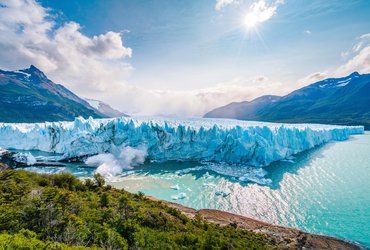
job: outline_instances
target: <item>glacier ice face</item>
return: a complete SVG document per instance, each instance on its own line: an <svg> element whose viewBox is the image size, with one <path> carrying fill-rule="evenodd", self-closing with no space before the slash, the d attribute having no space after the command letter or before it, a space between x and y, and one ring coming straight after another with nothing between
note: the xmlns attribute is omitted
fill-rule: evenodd
<svg viewBox="0 0 370 250"><path fill-rule="evenodd" d="M140 117L124 117L111 119L91 119L76 118L74 122L62 122L27 124L14 124L0 123L0 147L24 150L38 150L63 154L63 158L69 158L97 154L112 153L115 149L128 147L144 150L147 154L147 159L157 161L177 160L184 161L207 161L233 163L259 167L269 165L271 162L288 158L292 155L330 141L346 140L353 134L363 134L365 129L361 126L338 126L311 124L285 124L216 119L191 118L187 119Z"/></svg>

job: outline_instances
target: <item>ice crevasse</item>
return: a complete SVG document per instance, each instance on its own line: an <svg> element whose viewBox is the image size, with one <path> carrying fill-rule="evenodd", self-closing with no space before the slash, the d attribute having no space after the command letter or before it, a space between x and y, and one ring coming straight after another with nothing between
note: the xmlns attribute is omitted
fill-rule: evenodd
<svg viewBox="0 0 370 250"><path fill-rule="evenodd" d="M71 122L52 122L25 124L0 123L0 147L8 149L31 150L38 150L63 154L63 158L70 158L111 152L120 147L131 147L146 150L148 159L158 161L178 160L183 161L207 161L233 163L259 167L269 165L271 162L284 159L290 156L330 141L339 141L348 139L351 135L364 133L364 126L339 126L312 124L291 124L269 123L220 119L191 118L187 119L140 117L125 117L109 119L84 119L80 117Z"/></svg>

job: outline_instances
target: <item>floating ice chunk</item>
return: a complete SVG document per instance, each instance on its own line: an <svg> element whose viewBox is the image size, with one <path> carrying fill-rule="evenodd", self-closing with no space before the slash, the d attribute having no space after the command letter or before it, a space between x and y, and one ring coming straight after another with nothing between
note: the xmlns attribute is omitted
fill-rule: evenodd
<svg viewBox="0 0 370 250"><path fill-rule="evenodd" d="M217 191L216 190L215 195L220 196L222 196L224 198L230 195L230 192L226 191Z"/></svg>
<svg viewBox="0 0 370 250"><path fill-rule="evenodd" d="M239 180L243 182L247 182L249 181L262 185L268 185L272 183L272 180L268 178L261 178L254 176L242 176L244 177L240 177Z"/></svg>
<svg viewBox="0 0 370 250"><path fill-rule="evenodd" d="M280 161L283 161L281 162L295 163L297 163L293 160L284 159Z"/></svg>
<svg viewBox="0 0 370 250"><path fill-rule="evenodd" d="M36 161L47 162L53 162L57 161L61 159L61 156L44 156L38 155L40 156L35 156Z"/></svg>
<svg viewBox="0 0 370 250"><path fill-rule="evenodd" d="M293 156L289 156L285 158L288 160L295 160L297 158Z"/></svg>
<svg viewBox="0 0 370 250"><path fill-rule="evenodd" d="M286 162L293 163L297 162L294 160L297 159L293 156L289 156L284 159L280 161Z"/></svg>
<svg viewBox="0 0 370 250"><path fill-rule="evenodd" d="M187 197L186 193L182 192L177 195L175 195L171 196L171 199L176 200L181 199L185 199Z"/></svg>
<svg viewBox="0 0 370 250"><path fill-rule="evenodd" d="M17 162L19 162L28 165L34 165L36 162L36 158L29 152L25 153L21 153L21 152L13 155L13 159Z"/></svg>
<svg viewBox="0 0 370 250"><path fill-rule="evenodd" d="M268 172L261 168L257 168L253 169L250 169L252 170L239 178L239 181L246 182L250 181L262 185L268 185L272 183L272 180L268 178L263 178L268 174L266 173Z"/></svg>
<svg viewBox="0 0 370 250"><path fill-rule="evenodd" d="M178 184L174 185L173 184L170 188L174 190L179 190L180 188Z"/></svg>
<svg viewBox="0 0 370 250"><path fill-rule="evenodd" d="M215 187L218 186L214 183L204 183L203 186L210 187Z"/></svg>
<svg viewBox="0 0 370 250"><path fill-rule="evenodd" d="M189 168L178 170L175 172L176 174L181 175L187 174L191 172L203 170L205 168L202 166L197 167Z"/></svg>
<svg viewBox="0 0 370 250"><path fill-rule="evenodd" d="M183 193L179 193L178 198L179 199L183 199L187 197L186 193L182 192Z"/></svg>
<svg viewBox="0 0 370 250"><path fill-rule="evenodd" d="M207 172L202 176L206 179L208 179L214 177L210 175L209 172Z"/></svg>

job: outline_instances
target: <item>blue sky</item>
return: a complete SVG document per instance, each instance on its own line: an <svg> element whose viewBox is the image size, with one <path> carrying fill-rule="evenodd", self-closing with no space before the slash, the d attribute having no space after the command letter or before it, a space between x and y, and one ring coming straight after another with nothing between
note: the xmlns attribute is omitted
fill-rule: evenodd
<svg viewBox="0 0 370 250"><path fill-rule="evenodd" d="M215 11L215 1L209 0L178 1L174 0L160 1L125 1L119 0L97 1L92 0L80 1L47 1L42 1L43 5L58 10L62 20L74 20L82 25L82 32L90 36L106 32L110 30L119 31L130 30L123 35L126 45L133 49L133 56L130 61L135 70L132 80L134 84L164 88L184 89L215 84L215 81L226 81L237 75L249 76L260 75L270 75L282 81L296 81L299 77L312 72L338 66L341 62L341 52L352 46L355 37L370 32L370 1L321 1L287 0L284 5L279 7L276 14L269 20L257 27L257 31L249 31L243 24L243 18L252 1L225 7L222 11ZM201 75L198 78L187 80L189 74ZM305 31L312 32L308 35Z"/></svg>
<svg viewBox="0 0 370 250"><path fill-rule="evenodd" d="M326 77L346 74L352 70L367 71L369 60L366 56L365 62L347 64L367 47L369 39L366 34L370 33L370 0L353 0L349 1L335 0L324 1L316 0L193 0L184 1L174 0L107 0L103 1L91 0L68 1L44 0L33 3L43 10L45 22L52 22L48 35L55 43L58 32L71 22L80 25L74 30L81 36L94 42L94 38L112 32L119 35L122 40L121 57L99 58L100 62L110 60L109 65L117 64L124 65L117 78L109 81L120 82L125 86L122 93L127 102L106 92L107 87L103 83L96 83L96 88L86 88L86 82L80 82L70 72L68 78L62 76L66 75L61 66L53 60L55 67L45 66L45 71L71 89L84 96L100 98L127 112L199 115L211 107L225 104L230 101L249 100L263 94L285 94L312 81ZM184 108L174 108L167 112L162 108L180 97L190 99L173 106L181 107L195 101L200 95L202 100L195 102L203 108L190 107L188 111ZM143 101L151 97L148 91L158 95L152 99L163 103L155 109L151 108L156 105L155 101L140 105ZM129 97L134 93L146 92L136 105ZM256 20L246 18L251 12L258 16ZM239 96L224 92L240 92ZM353 48L363 42L359 49ZM1 66L7 67L6 63L1 62ZM123 51L130 48L130 53ZM86 81L93 82L94 78Z"/></svg>

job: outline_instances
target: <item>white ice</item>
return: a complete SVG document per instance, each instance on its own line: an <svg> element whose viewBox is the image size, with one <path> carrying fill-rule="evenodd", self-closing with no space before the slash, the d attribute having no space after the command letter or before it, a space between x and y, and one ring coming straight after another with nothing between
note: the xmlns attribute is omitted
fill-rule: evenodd
<svg viewBox="0 0 370 250"><path fill-rule="evenodd" d="M111 154L118 158L127 156L113 153L117 148L121 149L128 147L132 149L145 150L147 160L164 161L170 160L191 161L207 161L232 163L258 167L266 166L275 161L286 159L293 155L330 141L339 141L348 139L352 134L364 134L364 126L337 126L313 124L288 124L241 121L225 119L211 119L193 118L185 119L142 117L122 117L111 119L91 119L76 118L74 122L51 122L31 124L14 124L0 123L0 147L8 149L10 148L22 150L38 150L63 154L64 158L102 154Z"/></svg>
<svg viewBox="0 0 370 250"><path fill-rule="evenodd" d="M32 165L36 163L36 158L30 153L28 152L24 153L20 152L15 154L14 153L13 157L16 162L18 162L22 163L26 165Z"/></svg>

